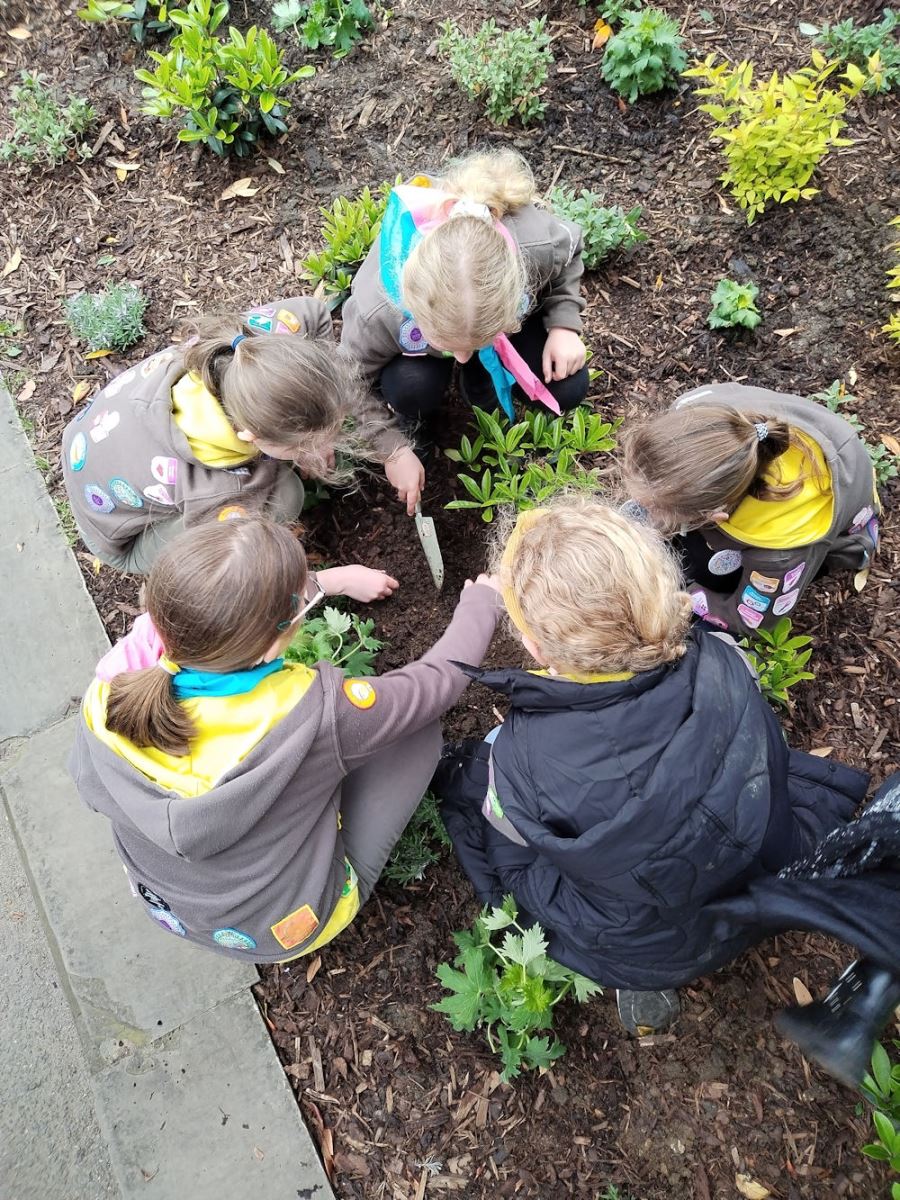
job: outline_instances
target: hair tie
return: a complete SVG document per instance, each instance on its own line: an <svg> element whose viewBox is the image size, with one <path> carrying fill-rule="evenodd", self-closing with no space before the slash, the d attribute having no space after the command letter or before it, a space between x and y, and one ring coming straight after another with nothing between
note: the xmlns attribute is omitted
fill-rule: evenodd
<svg viewBox="0 0 900 1200"><path fill-rule="evenodd" d="M485 204L467 199L459 199L450 211L448 217L449 221L461 217L471 216L492 226L494 225L494 219L489 207Z"/></svg>
<svg viewBox="0 0 900 1200"><path fill-rule="evenodd" d="M754 425L758 442L763 442L769 437L769 427L767 422L756 422Z"/></svg>
<svg viewBox="0 0 900 1200"><path fill-rule="evenodd" d="M164 655L161 655L157 662L157 666L163 670L168 674L175 677L181 670L180 666Z"/></svg>
<svg viewBox="0 0 900 1200"><path fill-rule="evenodd" d="M246 339L247 335L240 333L231 341L231 348L233 352L236 351L238 344L242 341Z"/></svg>

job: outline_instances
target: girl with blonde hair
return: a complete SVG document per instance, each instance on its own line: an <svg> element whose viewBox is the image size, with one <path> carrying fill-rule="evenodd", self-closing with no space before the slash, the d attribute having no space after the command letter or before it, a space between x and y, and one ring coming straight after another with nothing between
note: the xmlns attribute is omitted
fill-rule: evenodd
<svg viewBox="0 0 900 1200"><path fill-rule="evenodd" d="M284 660L283 653L305 615L330 588L331 571L309 572L302 547L288 530L258 515L191 528L163 549L146 582L147 613L101 663L84 700L70 768L87 805L107 816L138 907L170 935L251 962L285 961L320 948L347 926L369 895L394 845L424 793L441 750L439 716L459 699L468 679L450 660L461 657L480 662L492 638L498 612L497 595L487 575L466 586L447 631L420 660L376 678L350 679L328 661L311 668Z"/></svg>
<svg viewBox="0 0 900 1200"><path fill-rule="evenodd" d="M690 623L691 607L676 560L659 534L595 499L575 498L523 513L498 548L498 578L507 613L537 669L466 670L471 678L509 698L509 714L486 741L447 746L433 783L457 853L482 902L496 904L511 892L527 923L536 919L547 933L552 958L618 991L619 1014L630 1031L666 1028L678 1012L677 987L716 969L768 934L784 928L823 928L876 956L858 969L854 983L868 998L866 1031L856 1029L829 1068L850 1076L871 1050L871 1030L900 998L896 969L900 938L895 917L900 872L883 882L859 881L847 905L833 905L822 884L776 879L777 873L850 818L866 790L867 774L789 749L743 653L728 636Z"/></svg>
<svg viewBox="0 0 900 1200"><path fill-rule="evenodd" d="M384 418L383 410L366 394L351 369L334 354L330 317L324 305L311 298L294 298L239 314L202 319L188 340L164 350L117 376L70 422L63 434L62 472L75 519L84 543L100 560L123 571L146 574L162 547L185 528L212 516L262 510L278 521L291 522L301 513L304 491L298 472L332 483L348 483L353 473L334 464L356 459L383 462L389 478L415 456L402 433ZM378 589L357 599L375 599L384 585L384 574Z"/></svg>
<svg viewBox="0 0 900 1200"><path fill-rule="evenodd" d="M696 389L680 397L671 409L628 431L623 439L623 483L654 527L674 538L682 554L695 614L709 623L740 635L771 625L794 609L807 586L821 571L840 568L866 572L877 546L879 505L871 460L857 432L841 417L809 399L738 384L719 384Z"/></svg>
<svg viewBox="0 0 900 1200"><path fill-rule="evenodd" d="M510 150L476 153L450 164L441 178L421 175L391 192L379 239L357 274L343 312L342 351L361 365L364 377L378 388L387 404L410 424L429 424L439 411L451 382L454 361L461 363L460 388L468 402L491 409L499 404L512 416L512 388L558 412L583 402L588 384L581 320L582 231L537 204L533 175L522 157ZM406 489L407 502L413 507L425 475Z"/></svg>

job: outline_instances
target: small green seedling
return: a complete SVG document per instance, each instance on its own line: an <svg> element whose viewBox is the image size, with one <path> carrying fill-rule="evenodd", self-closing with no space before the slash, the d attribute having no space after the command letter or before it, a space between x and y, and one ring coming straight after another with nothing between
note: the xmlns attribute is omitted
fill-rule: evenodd
<svg viewBox="0 0 900 1200"><path fill-rule="evenodd" d="M22 72L21 82L10 89L11 103L9 114L13 127L12 137L0 142L0 162L7 163L17 162L28 168L42 162L52 167L69 158L70 153L85 157L89 152L85 146L79 145L79 138L96 119L95 109L85 100L71 95L64 105L44 83L42 77L36 73Z"/></svg>
<svg viewBox="0 0 900 1200"><path fill-rule="evenodd" d="M861 1089L864 1096L874 1106L873 1121L877 1137L875 1142L862 1146L862 1153L873 1159L888 1164L893 1172L900 1172L900 1061L892 1064L889 1054L883 1045L876 1043L871 1060L871 1074L865 1077ZM891 1193L893 1200L900 1200L900 1183L893 1183ZM900 1041L894 1039L893 1048L900 1051Z"/></svg>
<svg viewBox="0 0 900 1200"><path fill-rule="evenodd" d="M642 95L651 94L673 85L687 64L677 23L659 8L648 8L635 11L621 11L620 28L607 42L601 67L601 73L605 81L631 104Z"/></svg>
<svg viewBox="0 0 900 1200"><path fill-rule="evenodd" d="M66 302L66 315L69 327L75 337L86 344L90 350L109 349L125 350L138 341L145 333L143 318L148 302L136 285L126 284L109 285L99 293L81 293Z"/></svg>
<svg viewBox="0 0 900 1200"><path fill-rule="evenodd" d="M170 34L176 26L169 18L170 11L184 7L184 0L134 0L127 2L120 0L87 0L85 7L76 13L80 19L92 23L103 24L115 21L130 22L130 37L139 44L143 44L149 35L161 36Z"/></svg>
<svg viewBox="0 0 900 1200"><path fill-rule="evenodd" d="M319 253L308 256L302 263L303 276L314 285L322 284L327 295L344 298L349 292L354 273L365 258L378 236L391 187L402 180L398 177L394 184L385 182L372 192L367 186L354 200L339 195L329 208L320 208L324 220L321 232L326 248Z"/></svg>
<svg viewBox="0 0 900 1200"><path fill-rule="evenodd" d="M553 59L550 47L550 37L546 30L546 17L531 21L527 27L501 31L492 18L487 21L470 38L463 34L454 22L446 21L442 26L438 46L439 52L448 59L453 79L470 98L483 102L489 119L505 127L515 116L525 125L544 116L546 105L540 97Z"/></svg>
<svg viewBox="0 0 900 1200"><path fill-rule="evenodd" d="M760 289L753 283L742 284L727 278L719 281L710 298L712 308L708 318L708 325L713 329L741 327L752 330L760 324L761 318L755 301Z"/></svg>
<svg viewBox="0 0 900 1200"><path fill-rule="evenodd" d="M597 4L602 20L613 26L621 24L626 15L638 11L642 6L642 0L606 0L606 3Z"/></svg>
<svg viewBox="0 0 900 1200"><path fill-rule="evenodd" d="M423 879L428 868L440 860L450 848L451 841L445 829L435 797L429 791L423 798L403 833L382 873L382 878L403 887Z"/></svg>
<svg viewBox="0 0 900 1200"><path fill-rule="evenodd" d="M525 930L517 921L518 912L513 896L505 896L502 906L483 910L471 929L452 933L459 951L452 965L444 962L437 967L438 979L451 994L430 1007L444 1014L456 1031L471 1031L481 1027L492 1051L499 1054L503 1062L502 1081L516 1078L523 1069L546 1067L565 1053L565 1047L556 1037L538 1036L552 1029L555 1006L570 993L579 1004L602 992L599 984L556 963L547 956L547 940L538 923ZM500 944L492 939L504 930Z"/></svg>
<svg viewBox="0 0 900 1200"><path fill-rule="evenodd" d="M646 241L646 235L636 227L642 212L641 206L636 206L627 212L620 206L606 207L602 205L603 195L583 188L577 196L573 191L557 187L551 190L549 198L551 206L558 215L579 225L583 231L584 239L583 261L586 269L594 269L606 258L616 251L627 252L640 243Z"/></svg>
<svg viewBox="0 0 900 1200"><path fill-rule="evenodd" d="M799 23L800 32L813 38L830 59L852 64L867 71L870 63L875 59L875 69L871 71L863 89L868 94L884 93L900 87L900 16L886 7L881 21L857 27L853 19L847 19L836 24L826 23L820 27L804 22Z"/></svg>
<svg viewBox="0 0 900 1200"><path fill-rule="evenodd" d="M810 395L809 399L822 404L831 411L840 415L857 432L867 451L872 462L877 484L882 486L900 474L900 459L881 441L874 445L864 438L865 426L859 416L848 407L859 403L857 397L847 392L844 384L839 380L835 380L826 390Z"/></svg>
<svg viewBox="0 0 900 1200"><path fill-rule="evenodd" d="M360 620L357 616L329 606L324 608L321 615L304 621L285 653L285 659L290 662L299 662L311 667L322 661L329 661L350 677L368 676L375 673L375 659L383 644L373 636L374 620Z"/></svg>
<svg viewBox="0 0 900 1200"><path fill-rule="evenodd" d="M739 645L747 650L748 657L757 673L761 692L768 701L789 708L789 692L797 683L815 678L812 673L804 669L810 659L812 638L805 635L791 636L792 624L788 617L782 617L771 630L759 629L752 640L742 639Z"/></svg>
<svg viewBox="0 0 900 1200"><path fill-rule="evenodd" d="M277 33L291 28L304 49L313 51L323 48L332 49L335 58L343 58L374 24L372 15L364 0L277 0L272 9L272 24Z"/></svg>

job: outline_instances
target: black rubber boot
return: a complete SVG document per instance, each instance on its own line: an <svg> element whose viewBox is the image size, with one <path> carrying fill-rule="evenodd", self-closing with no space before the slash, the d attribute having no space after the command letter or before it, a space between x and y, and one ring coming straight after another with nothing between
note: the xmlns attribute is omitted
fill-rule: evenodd
<svg viewBox="0 0 900 1200"><path fill-rule="evenodd" d="M634 1035L642 1036L667 1031L680 1015L680 1003L677 990L641 991L618 989L616 993L619 1017L628 1032Z"/></svg>
<svg viewBox="0 0 900 1200"><path fill-rule="evenodd" d="M776 1026L782 1035L796 1044L805 1057L815 1062L836 1079L855 1089L869 1069L872 1049L894 1009L900 1002L900 976L876 964L871 959L861 959L851 964L842 974L824 999L805 1006L791 1006L776 1017Z"/></svg>

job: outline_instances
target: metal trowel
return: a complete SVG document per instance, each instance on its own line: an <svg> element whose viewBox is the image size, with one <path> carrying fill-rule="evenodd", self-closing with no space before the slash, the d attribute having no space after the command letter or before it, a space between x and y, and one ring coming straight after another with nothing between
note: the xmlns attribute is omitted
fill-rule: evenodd
<svg viewBox="0 0 900 1200"><path fill-rule="evenodd" d="M415 510L415 522L418 535L435 585L438 590L442 588L444 580L444 565L433 519L422 515L421 504L417 502Z"/></svg>

